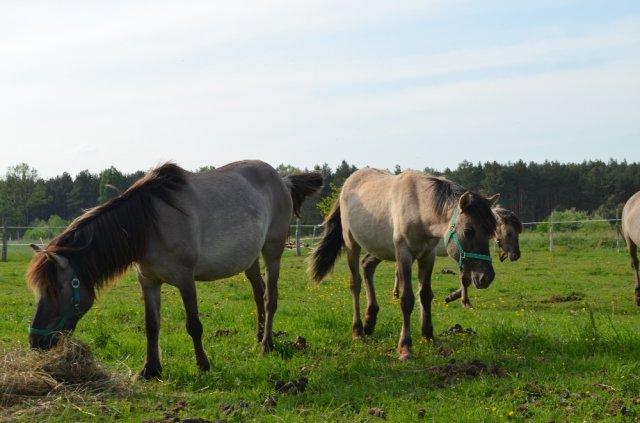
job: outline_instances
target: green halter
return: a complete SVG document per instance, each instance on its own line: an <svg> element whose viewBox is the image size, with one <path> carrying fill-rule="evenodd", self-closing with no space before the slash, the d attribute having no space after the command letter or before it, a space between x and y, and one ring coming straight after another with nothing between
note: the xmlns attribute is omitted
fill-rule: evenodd
<svg viewBox="0 0 640 423"><path fill-rule="evenodd" d="M452 214L450 228L445 235L444 240L446 247L452 238L458 250L458 264L460 270L463 266L463 261L466 259L474 259L487 261L492 263L492 258L488 255L466 252L464 250L457 235L456 230L457 220L459 212L459 208L457 206Z"/></svg>
<svg viewBox="0 0 640 423"><path fill-rule="evenodd" d="M72 301L65 311L63 315L58 321L56 325L50 328L39 329L29 326L29 334L44 336L50 335L54 333L62 331L66 326L68 322L72 317L81 315L80 306L80 281L76 276L71 280L72 294Z"/></svg>

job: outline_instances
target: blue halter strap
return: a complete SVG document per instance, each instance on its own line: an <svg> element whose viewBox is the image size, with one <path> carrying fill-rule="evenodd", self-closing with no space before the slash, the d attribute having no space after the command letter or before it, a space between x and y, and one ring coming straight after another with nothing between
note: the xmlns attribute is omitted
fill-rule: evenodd
<svg viewBox="0 0 640 423"><path fill-rule="evenodd" d="M58 321L53 327L41 329L29 326L29 334L44 336L48 336L54 333L62 331L66 326L68 322L71 318L79 316L82 314L80 310L80 280L75 276L71 281L72 294L71 298L71 302L60 319Z"/></svg>

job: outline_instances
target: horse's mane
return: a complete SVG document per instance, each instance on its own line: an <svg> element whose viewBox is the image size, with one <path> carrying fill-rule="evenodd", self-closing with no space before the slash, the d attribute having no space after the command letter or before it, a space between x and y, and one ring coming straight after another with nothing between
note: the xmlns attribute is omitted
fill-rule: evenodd
<svg viewBox="0 0 640 423"><path fill-rule="evenodd" d="M118 197L87 211L71 223L68 228L49 243L44 251L58 254L68 259L83 284L88 284L95 291L124 273L132 263L141 257L146 251L149 234L157 229L157 213L153 205L153 200L158 199L183 212L173 199L172 193L181 190L185 186L187 173L174 163L166 163L161 166L151 170ZM38 253L33 257L27 272L27 279L30 286L37 291L45 290L55 295L56 272L54 263L48 259L46 253Z"/></svg>
<svg viewBox="0 0 640 423"><path fill-rule="evenodd" d="M429 181L433 190L432 194L435 201L432 203L434 212L441 216L447 215L447 212L456 206L460 198L467 190L459 184L442 177L438 177L427 175ZM497 223L489 202L484 196L471 192L470 202L465 212L476 218L487 232L491 234L495 232Z"/></svg>
<svg viewBox="0 0 640 423"><path fill-rule="evenodd" d="M514 227L519 234L523 231L523 225L520 219L516 215L515 213L510 210L504 208L499 206L493 208L494 213L503 221L508 224Z"/></svg>

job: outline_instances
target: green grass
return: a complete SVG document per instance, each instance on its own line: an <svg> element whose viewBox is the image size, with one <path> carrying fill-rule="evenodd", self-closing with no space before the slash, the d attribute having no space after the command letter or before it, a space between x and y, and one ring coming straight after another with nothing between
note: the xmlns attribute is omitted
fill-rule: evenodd
<svg viewBox="0 0 640 423"><path fill-rule="evenodd" d="M200 311L205 330L204 343L213 367L204 375L197 371L191 341L184 328L184 313L177 290L167 285L163 290L161 343L164 372L162 381L135 382L132 396L107 398L104 403L68 404L24 416L25 420L77 421L93 419L87 412L108 420L140 421L159 418L181 399L187 403L178 416L243 421L378 421L369 412L372 407L383 409L388 421L551 421L636 420L640 412L640 357L639 312L633 301L633 285L626 252L608 248L575 249L559 245L554 252L527 249L524 243L522 260L515 263L495 263L497 278L489 289L469 291L475 308L468 311L456 303L445 306L443 298L459 285L457 276L440 274L442 267L455 269L452 260L438 257L433 277L435 333L440 333L456 323L475 329L476 335L439 336L433 344L420 339L418 306L413 313L414 360L398 362L395 350L401 322L399 303L391 298L394 271L391 263L382 263L377 272L377 290L381 308L375 334L363 341L351 341L351 304L345 260L341 258L331 279L317 286L308 282L305 260L287 252L283 262L275 330L287 332L276 338L279 352L261 358L255 343L255 309L249 284L243 276L199 285ZM99 360L123 373L139 371L143 363L145 343L142 300L132 272L102 295L92 310L82 319L74 336L90 345ZM0 347L7 349L27 346L26 330L33 313L33 297L24 284L24 272L31 254L12 246L9 263L0 263L0 307ZM458 364L476 360L503 368L503 375L484 374L443 380L431 367L447 364L453 358ZM293 380L304 375L310 379L306 391L297 395L274 394L274 380ZM573 292L585 294L581 301L548 302L553 295L565 296ZM243 402L249 405L224 416L220 405ZM290 345L297 335L306 337L309 348L299 351ZM271 411L262 405L269 395L276 395L277 404ZM217 329L238 330L230 336L213 336Z"/></svg>

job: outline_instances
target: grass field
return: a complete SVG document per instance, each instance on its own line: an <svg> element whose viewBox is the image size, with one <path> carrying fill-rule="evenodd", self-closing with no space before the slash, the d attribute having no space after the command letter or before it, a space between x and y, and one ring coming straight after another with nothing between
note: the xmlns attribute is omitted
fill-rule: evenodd
<svg viewBox="0 0 640 423"><path fill-rule="evenodd" d="M243 276L199 285L199 298L205 345L213 368L206 375L197 372L191 341L185 330L182 304L175 288L163 288L161 343L164 371L162 381L134 381L132 394L70 404L63 399L46 408L21 409L24 405L0 410L0 417L47 421L114 420L139 421L177 417L235 421L377 421L384 416L389 421L553 421L634 420L640 417L640 310L633 303L632 278L626 252L608 248L571 248L559 245L553 253L522 244L522 259L515 263L495 263L497 278L487 291L470 290L474 309L464 310L459 303L444 305L443 297L458 286L457 276L440 273L443 268L455 269L453 261L439 257L434 270L434 324L437 335L457 323L476 333L442 334L431 344L420 339L418 306L413 313L414 360L398 362L395 349L401 322L399 303L391 298L394 265L384 262L377 271L377 288L381 309L375 334L363 341L351 341L351 305L346 264L340 259L332 278L317 286L307 282L305 258L286 253L282 268L279 306L275 322L277 352L262 358L255 344L255 309L249 284ZM99 360L127 376L138 371L143 364L145 343L142 300L132 272L102 295L96 305L81 321L74 336L88 344ZM0 348L7 350L27 346L26 330L33 313L33 297L24 284L24 272L31 254L12 246L9 263L0 263ZM306 391L296 394L275 393L274 383L307 376ZM307 339L307 349L298 349L293 343L299 335ZM265 398L272 396L277 404L265 408Z"/></svg>

